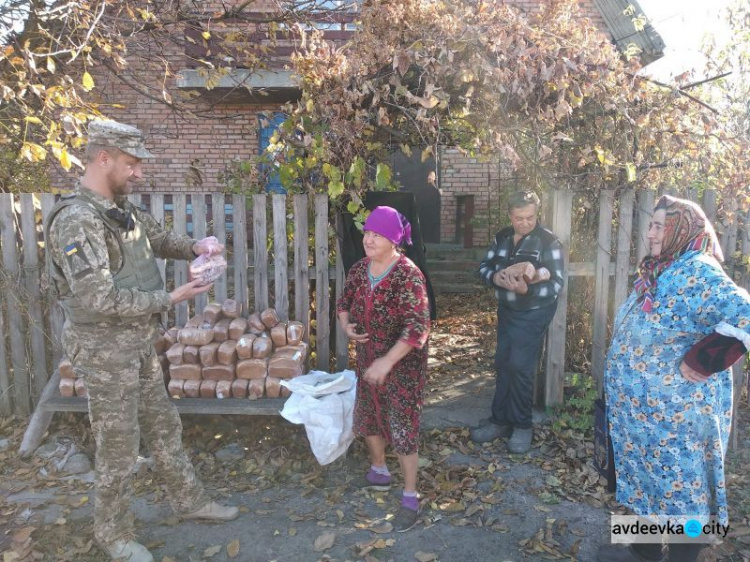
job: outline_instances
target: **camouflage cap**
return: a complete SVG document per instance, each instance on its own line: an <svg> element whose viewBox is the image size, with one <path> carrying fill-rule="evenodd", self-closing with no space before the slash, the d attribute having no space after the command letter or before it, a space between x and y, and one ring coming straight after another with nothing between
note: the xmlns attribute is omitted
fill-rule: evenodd
<svg viewBox="0 0 750 562"><path fill-rule="evenodd" d="M114 147L130 155L140 159L154 157L145 147L143 133L136 127L110 120L104 120L102 121L93 121L89 124L88 131L88 143Z"/></svg>

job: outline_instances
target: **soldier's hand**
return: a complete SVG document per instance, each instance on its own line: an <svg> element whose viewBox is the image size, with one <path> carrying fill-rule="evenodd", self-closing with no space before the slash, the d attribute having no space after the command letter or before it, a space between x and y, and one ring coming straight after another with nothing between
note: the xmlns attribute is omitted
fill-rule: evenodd
<svg viewBox="0 0 750 562"><path fill-rule="evenodd" d="M208 256L221 254L224 250L224 245L220 243L216 237L212 236L201 239L193 245L192 249L195 255L207 254Z"/></svg>
<svg viewBox="0 0 750 562"><path fill-rule="evenodd" d="M196 279L178 287L170 293L170 300L173 305L192 298L199 294L204 293L210 289L214 284L200 285L201 279Z"/></svg>

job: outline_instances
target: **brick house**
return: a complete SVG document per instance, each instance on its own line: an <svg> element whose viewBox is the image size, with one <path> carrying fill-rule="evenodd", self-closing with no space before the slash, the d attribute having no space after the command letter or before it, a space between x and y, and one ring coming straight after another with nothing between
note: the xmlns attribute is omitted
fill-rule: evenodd
<svg viewBox="0 0 750 562"><path fill-rule="evenodd" d="M284 69L285 60L294 49L293 43L281 41L275 49L275 58L271 70L256 72L234 68L210 90L206 88L206 78L194 59L209 56L199 39L181 48L176 45L140 45L136 47L169 61L180 72L162 87L162 71L130 65L124 74L95 74L99 101L119 105L108 112L112 117L137 126L146 133L149 146L156 158L147 163L144 180L138 186L138 191L189 192L223 191L227 189L227 172L232 163L258 155L281 117L278 112L281 104L300 95L290 71ZM399 153L391 162L396 177L405 190L415 192L425 241L429 243L461 244L467 247L485 245L494 232L498 210L494 197L500 188L511 190L522 186L514 185L513 178L504 177L498 164L469 158L452 148L446 147L439 151L435 160L422 163L418 157L409 159ZM637 43L647 61L660 58L663 47L661 39L649 25L642 33L634 33L631 18L623 13L630 4L640 11L636 2L627 0L579 0L585 14L623 50L629 43ZM162 88L167 92L191 92L196 98L196 116L178 115L160 101ZM344 42L356 32L344 17L335 24L325 23L324 33L331 41ZM56 168L52 174L52 187L68 189L76 178ZM538 10L546 0L507 0L525 11ZM437 188L427 183L428 171L437 169ZM186 28L185 38L196 37L202 30ZM153 85L144 88L144 77L154 76ZM267 7L261 0L253 6L260 12ZM136 81L141 84L140 93L131 87Z"/></svg>

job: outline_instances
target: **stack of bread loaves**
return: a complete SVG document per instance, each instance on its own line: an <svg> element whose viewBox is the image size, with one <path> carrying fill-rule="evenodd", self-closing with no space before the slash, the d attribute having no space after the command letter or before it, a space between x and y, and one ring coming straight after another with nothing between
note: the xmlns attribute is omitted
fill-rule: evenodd
<svg viewBox="0 0 750 562"><path fill-rule="evenodd" d="M214 303L207 305L202 314L190 319L184 328L179 330L176 343L167 349L166 354L169 364L169 395L176 397L226 398L230 397L256 399L265 396L274 398L289 395L278 381L303 375L309 348L303 340L304 326L301 322L280 322L275 310L270 308L259 314L254 312L247 319L242 316L236 301L228 300L222 304Z"/></svg>
<svg viewBox="0 0 750 562"><path fill-rule="evenodd" d="M264 396L272 398L288 396L289 391L280 385L280 380L294 378L305 373L309 347L303 340L305 326L298 321L280 322L273 307L244 319L240 304L230 299L221 304L212 302L205 307L203 313L190 319L183 328L173 327L159 336L154 345L162 366L169 395L173 397L208 398L245 398L256 399ZM66 358L58 365L61 376L60 391L62 396L87 396L83 379L75 379L72 366Z"/></svg>

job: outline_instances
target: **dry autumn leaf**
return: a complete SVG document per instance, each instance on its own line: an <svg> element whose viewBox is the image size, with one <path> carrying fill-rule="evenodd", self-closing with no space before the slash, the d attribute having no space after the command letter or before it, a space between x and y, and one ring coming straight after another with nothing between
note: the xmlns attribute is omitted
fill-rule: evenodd
<svg viewBox="0 0 750 562"><path fill-rule="evenodd" d="M204 551L203 556L205 558L210 558L214 556L220 552L222 548L222 546L220 545L216 545L208 548Z"/></svg>
<svg viewBox="0 0 750 562"><path fill-rule="evenodd" d="M432 562L438 559L437 555L433 553L428 553L420 551L417 551L414 555L415 560L419 562Z"/></svg>
<svg viewBox="0 0 750 562"><path fill-rule="evenodd" d="M227 554L229 558L235 558L239 554L240 548L240 541L236 539L230 542L227 546Z"/></svg>
<svg viewBox="0 0 750 562"><path fill-rule="evenodd" d="M314 551L321 552L326 550L332 547L335 542L336 536L336 532L329 531L322 534L315 539L313 547Z"/></svg>
<svg viewBox="0 0 750 562"><path fill-rule="evenodd" d="M394 526L389 522L384 522L384 523L370 527L369 530L375 533L380 534L384 534L392 532Z"/></svg>

